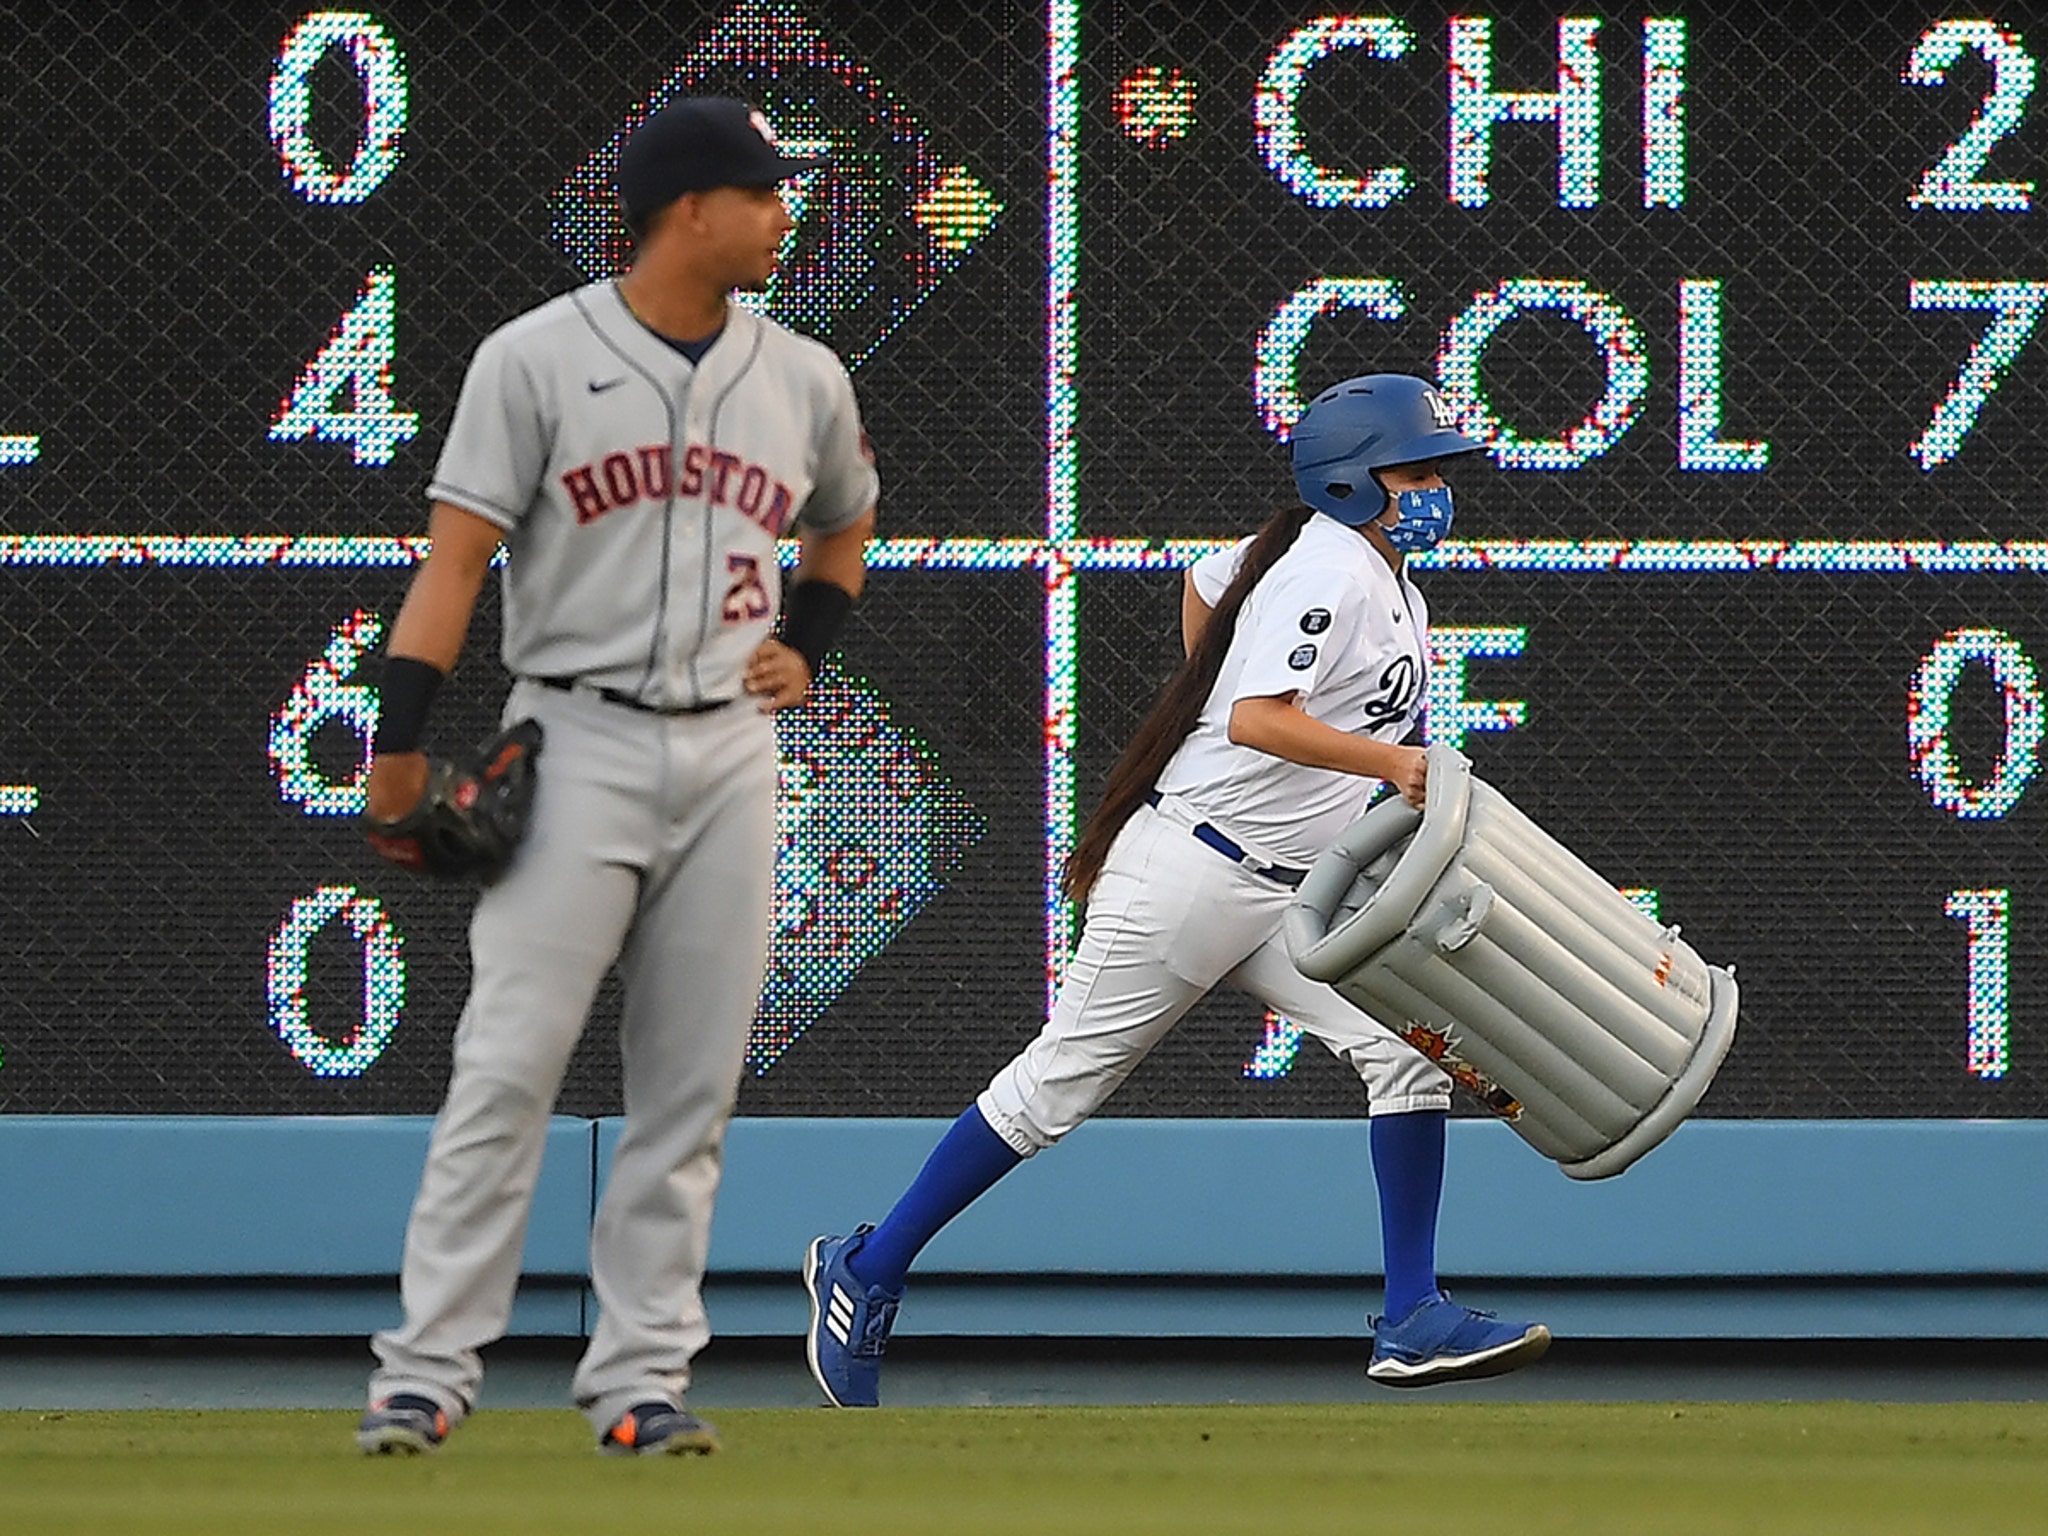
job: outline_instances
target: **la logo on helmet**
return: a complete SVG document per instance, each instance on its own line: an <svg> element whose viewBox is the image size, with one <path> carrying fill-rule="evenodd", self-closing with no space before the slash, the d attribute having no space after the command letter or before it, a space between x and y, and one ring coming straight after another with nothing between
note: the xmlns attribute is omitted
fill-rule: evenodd
<svg viewBox="0 0 2048 1536"><path fill-rule="evenodd" d="M764 115L758 110L750 110L749 115L749 123L772 148L776 143L774 133Z"/></svg>
<svg viewBox="0 0 2048 1536"><path fill-rule="evenodd" d="M1436 426L1439 430L1449 430L1455 428L1457 421L1456 414L1439 392L1433 389L1425 389L1422 396L1431 413Z"/></svg>

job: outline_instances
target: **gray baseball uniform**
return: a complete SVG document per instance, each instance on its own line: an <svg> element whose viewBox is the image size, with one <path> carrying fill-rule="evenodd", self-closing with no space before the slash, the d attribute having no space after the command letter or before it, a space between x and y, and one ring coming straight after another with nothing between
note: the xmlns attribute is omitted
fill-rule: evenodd
<svg viewBox="0 0 2048 1536"><path fill-rule="evenodd" d="M600 980L616 960L625 986L621 1041L626 1125L595 1220L591 1269L602 1316L575 1378L576 1399L600 1430L628 1408L658 1397L681 1402L693 1354L710 1335L699 1293L724 1135L765 965L773 867L776 761L772 720L741 694L745 661L771 630L781 594L775 541L794 524L825 533L851 525L876 501L877 481L849 379L831 351L738 307L697 364L638 322L610 282L563 295L498 329L476 350L429 493L506 530L503 660L516 679L504 719L540 718L547 734L529 831L508 873L481 895L471 927L474 984L455 1037L453 1073L407 1233L403 1276L404 1324L377 1337L372 1399L416 1392L460 1419L477 1397L480 1347L505 1330L549 1113Z"/></svg>

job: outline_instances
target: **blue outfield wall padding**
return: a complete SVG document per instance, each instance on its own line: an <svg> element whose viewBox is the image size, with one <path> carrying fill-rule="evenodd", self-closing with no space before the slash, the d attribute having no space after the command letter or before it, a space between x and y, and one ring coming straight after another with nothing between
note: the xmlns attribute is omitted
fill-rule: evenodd
<svg viewBox="0 0 2048 1536"><path fill-rule="evenodd" d="M1588 1185L1568 1180L1497 1123L1453 1121L1441 1267L1461 1298L1585 1337L2048 1337L2048 1121L1693 1122L1619 1179ZM171 1118L0 1117L0 1334L322 1334L367 1332L396 1318L395 1271L431 1122L421 1118ZM934 1242L917 1269L906 1334L1349 1337L1377 1301L1376 1213L1364 1122L1098 1120L1011 1174ZM722 1334L797 1335L806 1316L795 1268L810 1237L882 1215L947 1127L945 1121L749 1118L734 1122L706 1292ZM573 1336L590 1326L586 1249L595 1188L620 1124L560 1117L552 1124L512 1333Z"/></svg>
<svg viewBox="0 0 2048 1536"><path fill-rule="evenodd" d="M1452 1121L1439 1261L1445 1275L1552 1280L1680 1277L2048 1275L2048 1121L1691 1121L1622 1176L1589 1184L1570 1180L1498 1122ZM1097 1120L1018 1168L932 1241L917 1273L1336 1276L1378 1273L1377 1211L1364 1121ZM715 1273L789 1270L812 1235L880 1219L944 1132L946 1121L750 1119L733 1123L712 1251ZM616 1134L616 1122L599 1122L600 1169Z"/></svg>
<svg viewBox="0 0 2048 1536"><path fill-rule="evenodd" d="M397 1325L402 1315L395 1276L351 1283L307 1279L183 1284L138 1280L124 1284L80 1284L74 1281L0 1285L0 1336L145 1337L365 1337L365 1368L370 1364L367 1335ZM571 1277L523 1281L519 1289L507 1333L515 1337L581 1337L587 1335L587 1282Z"/></svg>
<svg viewBox="0 0 2048 1536"><path fill-rule="evenodd" d="M0 1278L105 1277L394 1276L431 1126L426 1117L116 1117L0 1116ZM593 1122L578 1117L553 1118L523 1260L528 1274L587 1277Z"/></svg>
<svg viewBox="0 0 2048 1536"><path fill-rule="evenodd" d="M1475 1281L1454 1286L1457 1300L1508 1317L1542 1321L1561 1339L2048 1338L2048 1284L1754 1284L1721 1281L1686 1284L1519 1284L1509 1281ZM1095 1284L1024 1279L921 1279L913 1272L895 1331L897 1337L1282 1338L1365 1339L1380 1300L1377 1282L1309 1285L1238 1280L1205 1284L1128 1282ZM794 1279L713 1277L705 1288L708 1310L717 1336L801 1338L809 1324L806 1298Z"/></svg>

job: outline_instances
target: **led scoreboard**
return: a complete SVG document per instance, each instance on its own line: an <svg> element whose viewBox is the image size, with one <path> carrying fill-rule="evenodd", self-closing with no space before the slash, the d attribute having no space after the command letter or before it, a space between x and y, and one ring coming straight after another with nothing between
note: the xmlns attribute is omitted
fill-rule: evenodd
<svg viewBox="0 0 2048 1536"><path fill-rule="evenodd" d="M378 708L375 657L424 544L424 490L471 348L495 324L630 257L608 190L623 136L673 94L712 89L759 101L784 143L833 162L787 187L796 228L761 308L832 345L853 370L885 484L869 595L808 703L778 720L783 763L774 937L741 1098L749 1113L951 1115L1041 1023L1077 919L1056 897L1057 871L1112 759L1177 659L1179 570L1291 498L1284 443L1306 397L1348 373L1429 373L1488 452L1456 468L1457 536L1415 566L1433 607L1427 730L1744 985L1739 1040L1702 1113L1735 1117L2038 1115L2048 1111L2048 862L2038 787L2048 626L2048 392L2041 16L1874 6L1823 17L1737 5L1444 9L1052 0L1041 9L739 0L561 16L544 6L399 3L367 10L42 8L15 16L1 61L0 222L0 890L0 1111L127 1113L420 1112L436 1106L467 977L465 896L382 865L353 826ZM1284 1020L1226 995L1203 1003L1110 1105L1125 1115L1354 1115L1358 1085ZM503 694L491 602L433 727L444 746L484 734ZM570 1073L565 1110L617 1109L608 996Z"/></svg>

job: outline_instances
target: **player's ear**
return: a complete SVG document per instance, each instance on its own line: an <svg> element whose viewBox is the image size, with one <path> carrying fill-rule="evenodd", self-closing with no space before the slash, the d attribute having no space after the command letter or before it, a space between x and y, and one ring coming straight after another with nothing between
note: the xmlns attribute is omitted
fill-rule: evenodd
<svg viewBox="0 0 2048 1536"><path fill-rule="evenodd" d="M691 191L680 195L662 211L664 215L686 228L694 228L701 225L707 212L708 193L703 191Z"/></svg>
<svg viewBox="0 0 2048 1536"><path fill-rule="evenodd" d="M699 193L685 193L646 214L640 221L637 231L629 224L629 230L633 233L636 245L644 246L671 222L680 219L687 222L690 212L700 200Z"/></svg>

